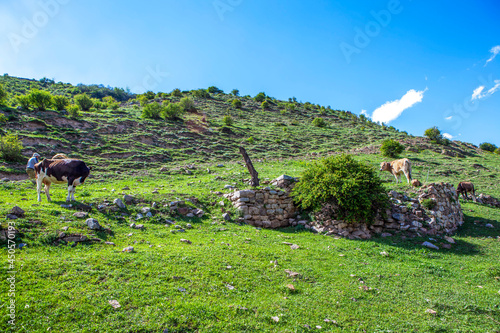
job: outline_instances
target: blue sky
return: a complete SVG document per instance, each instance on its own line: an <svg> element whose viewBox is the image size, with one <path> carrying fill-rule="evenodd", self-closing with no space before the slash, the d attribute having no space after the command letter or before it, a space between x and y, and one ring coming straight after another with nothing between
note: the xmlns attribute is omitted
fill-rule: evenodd
<svg viewBox="0 0 500 333"><path fill-rule="evenodd" d="M254 95L261 91L280 100L295 96L299 101L316 103L369 116L416 135L422 135L426 128L436 126L455 139L474 143L491 142L500 146L500 53L500 3L496 1L429 1L425 0L355 1L340 1L186 0L140 1L5 0L0 3L0 71L15 76L39 79L45 76L60 81L74 83L95 83L128 88L137 93L147 90L170 92L173 88L194 89L215 85L227 92L235 88L243 94Z"/></svg>

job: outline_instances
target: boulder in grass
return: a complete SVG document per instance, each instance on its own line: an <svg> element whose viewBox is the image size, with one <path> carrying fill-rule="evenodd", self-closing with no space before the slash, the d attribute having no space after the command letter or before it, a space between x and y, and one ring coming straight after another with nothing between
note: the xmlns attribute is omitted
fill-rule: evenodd
<svg viewBox="0 0 500 333"><path fill-rule="evenodd" d="M90 218L86 220L86 223L89 228L89 229L94 230L101 230L102 228L97 220L93 218Z"/></svg>
<svg viewBox="0 0 500 333"><path fill-rule="evenodd" d="M25 213L25 211L21 208L17 206L15 206L11 209L10 214L15 215L18 217L23 217Z"/></svg>

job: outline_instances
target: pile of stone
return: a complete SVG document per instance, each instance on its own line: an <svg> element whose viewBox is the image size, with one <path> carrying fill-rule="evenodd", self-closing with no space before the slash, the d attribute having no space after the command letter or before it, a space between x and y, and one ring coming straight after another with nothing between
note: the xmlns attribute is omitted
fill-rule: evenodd
<svg viewBox="0 0 500 333"><path fill-rule="evenodd" d="M256 227L273 228L278 228L287 226L296 221L295 218L297 211L292 199L289 195L293 182L293 178L286 176L282 176L274 181L275 185L278 181L280 187L285 189L285 191L279 190L274 190L269 187L263 189L251 190L246 190L236 191L223 196L230 200L235 208L242 213L245 222Z"/></svg>
<svg viewBox="0 0 500 333"><path fill-rule="evenodd" d="M500 200L497 199L489 195L480 194L476 199L476 202L483 204L492 206L496 207L500 207Z"/></svg>
<svg viewBox="0 0 500 333"><path fill-rule="evenodd" d="M307 223L305 227L319 233L325 232L330 235L337 235L352 239L364 239L371 238L373 234L392 235L397 232L408 232L423 235L452 234L463 222L463 215L460 204L453 185L442 183L438 184L434 183L423 187L418 191L418 198L410 198L406 194L393 191L388 192L392 206L385 213L385 217L378 215L373 224L359 223L349 223L345 221L336 219L326 212L333 211L327 207L316 215L316 221ZM422 205L425 199L426 208Z"/></svg>

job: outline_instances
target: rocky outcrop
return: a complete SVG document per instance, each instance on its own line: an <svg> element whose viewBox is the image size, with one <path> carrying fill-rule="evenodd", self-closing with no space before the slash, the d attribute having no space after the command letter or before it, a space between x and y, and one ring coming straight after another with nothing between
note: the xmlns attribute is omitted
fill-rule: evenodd
<svg viewBox="0 0 500 333"><path fill-rule="evenodd" d="M406 194L393 191L388 192L392 206L385 212L385 216L378 215L373 224L361 223L348 223L342 220L337 220L327 213L331 211L326 206L320 213L316 214L316 221L306 224L306 228L319 232L323 232L353 239L365 239L370 238L375 234L391 235L402 232L416 233L429 235L444 234L452 234L463 222L463 213L454 187L450 184L440 183L435 183L422 187L418 192L418 198L410 198Z"/></svg>

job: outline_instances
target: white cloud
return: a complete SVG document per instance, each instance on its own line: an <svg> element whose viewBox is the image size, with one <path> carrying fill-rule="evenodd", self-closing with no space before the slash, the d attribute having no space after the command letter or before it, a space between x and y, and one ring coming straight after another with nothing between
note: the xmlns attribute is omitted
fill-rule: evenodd
<svg viewBox="0 0 500 333"><path fill-rule="evenodd" d="M373 113L372 118L374 122L388 123L398 118L403 112L405 110L422 101L425 91L427 91L427 87L424 91L417 91L413 89L409 90L401 99L387 102L381 106L376 109Z"/></svg>
<svg viewBox="0 0 500 333"><path fill-rule="evenodd" d="M447 120L451 120L453 117L454 116L450 116L445 118Z"/></svg>
<svg viewBox="0 0 500 333"><path fill-rule="evenodd" d="M495 59L495 58L500 52L500 45L496 45L498 46L494 46L490 51L490 53L492 53L491 57L487 60L484 66L485 66L490 62Z"/></svg>
<svg viewBox="0 0 500 333"><path fill-rule="evenodd" d="M369 117L369 116L366 110L362 109L361 112L361 114L366 116Z"/></svg>
<svg viewBox="0 0 500 333"><path fill-rule="evenodd" d="M500 80L494 80L495 85L491 88L489 89L485 92L483 92L486 87L484 86L480 86L474 90L471 99L472 101L477 99L481 99L490 96L500 89Z"/></svg>
<svg viewBox="0 0 500 333"><path fill-rule="evenodd" d="M454 138L453 137L451 134L447 133L443 133L442 136L445 138L450 140Z"/></svg>

